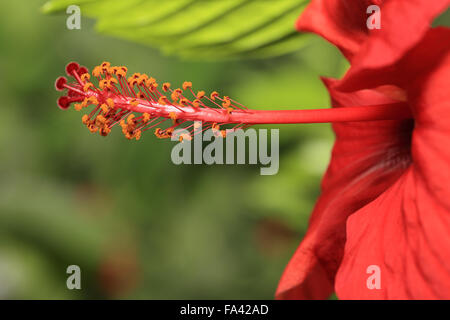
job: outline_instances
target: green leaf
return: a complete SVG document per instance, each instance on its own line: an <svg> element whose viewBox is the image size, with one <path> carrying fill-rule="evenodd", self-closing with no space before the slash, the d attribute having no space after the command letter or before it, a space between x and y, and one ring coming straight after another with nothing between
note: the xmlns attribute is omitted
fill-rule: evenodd
<svg viewBox="0 0 450 320"><path fill-rule="evenodd" d="M46 13L62 12L70 4L80 5L82 14L97 19L96 29L98 32L161 49L164 53L177 55L187 58L201 59L262 58L282 55L295 51L305 45L309 36L297 32L294 27L295 22L310 0L174 0L168 1L150 0L52 0L43 5L42 11Z"/></svg>

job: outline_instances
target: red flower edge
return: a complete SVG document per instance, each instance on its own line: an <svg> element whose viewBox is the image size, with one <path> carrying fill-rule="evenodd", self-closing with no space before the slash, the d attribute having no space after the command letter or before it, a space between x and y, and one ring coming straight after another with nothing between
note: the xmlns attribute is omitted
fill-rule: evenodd
<svg viewBox="0 0 450 320"><path fill-rule="evenodd" d="M353 65L342 81L324 79L330 93L334 107L356 103L366 104L401 100L407 102L414 115L414 121L379 121L371 123L350 123L334 124L336 139L331 162L322 182L322 193L312 214L308 231L282 276L276 295L277 299L324 299L335 290L340 298L354 299L387 298L450 298L450 285L448 255L450 251L446 239L450 225L448 219L450 206L442 201L435 202L437 195L449 199L450 191L441 185L450 182L450 159L443 147L450 139L445 133L445 120L449 112L449 42L442 39L450 39L448 28L430 29L429 24L433 18L449 5L449 1L386 1L382 4L383 26L381 30L367 31L365 21L358 24L352 17L365 15L365 7L349 1L314 0L296 25L304 30L315 31L339 47ZM380 266L383 281L380 290L369 289L367 285L367 268L372 265ZM417 33L399 33L395 26L415 22ZM407 250L411 242L422 245L414 250ZM426 209L433 209L434 213L427 217ZM424 203L413 198L419 194ZM423 192L413 193L414 187ZM424 141L433 146L427 148ZM437 161L426 156L433 155ZM437 179L440 184L430 182Z"/></svg>

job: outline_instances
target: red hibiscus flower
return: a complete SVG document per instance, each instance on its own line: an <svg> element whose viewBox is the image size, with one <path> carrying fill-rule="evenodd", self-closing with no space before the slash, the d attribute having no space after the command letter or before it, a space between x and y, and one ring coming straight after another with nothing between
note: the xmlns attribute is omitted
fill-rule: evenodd
<svg viewBox="0 0 450 320"><path fill-rule="evenodd" d="M340 299L450 299L450 148L450 28L430 28L434 18L449 6L450 0L390 0L383 1L313 0L297 23L298 30L316 32L338 47L352 65L342 80L323 79L331 95L332 104L336 108L355 105L391 104L394 109L400 101L408 105L414 119L336 123L332 125L336 136L331 162L322 182L322 192L310 219L309 229L282 276L276 295L277 299L324 299L335 291ZM366 9L371 3L381 7L381 29L368 30L366 24ZM367 283L374 266L378 271L378 285L374 287Z"/></svg>

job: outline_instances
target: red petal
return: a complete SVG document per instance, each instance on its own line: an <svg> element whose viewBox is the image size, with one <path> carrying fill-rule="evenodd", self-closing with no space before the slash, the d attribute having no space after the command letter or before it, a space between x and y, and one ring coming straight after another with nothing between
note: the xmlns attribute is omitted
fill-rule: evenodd
<svg viewBox="0 0 450 320"><path fill-rule="evenodd" d="M346 238L346 221L348 216L373 200L389 187L402 174L409 164L409 146L412 121L376 121L361 123L341 123L332 125L337 135L330 165L322 182L322 193L311 216L308 232L287 267L280 281L276 296L280 299L325 299L333 292L334 278L343 256L343 251ZM334 81L325 79L335 107L357 105L381 104L394 102L375 90L364 90L352 93L341 93L333 89Z"/></svg>
<svg viewBox="0 0 450 320"><path fill-rule="evenodd" d="M441 53L434 47L440 47L443 52L450 49L450 33L448 28L442 28L430 29L431 21L449 6L450 0L399 0L395 1L388 1L382 9L382 28L373 32L364 45L352 61L352 65L339 87L340 90L350 91L372 87L381 84L401 84L407 82L413 77L418 76L413 72L428 69ZM418 51L426 51L420 53L425 59L417 60ZM397 64L402 58L407 63Z"/></svg>
<svg viewBox="0 0 450 320"><path fill-rule="evenodd" d="M411 79L406 88L411 105L416 116L415 125L411 147L413 163L410 168L393 186L374 201L351 216L347 225L347 240L344 259L336 279L336 289L340 298L436 299L450 299L450 242L448 238L450 231L450 150L448 146L450 142L450 49L443 54L437 45L415 50L414 59L407 57L401 63L423 61L425 66L419 77ZM366 282L368 276L365 271L369 265L378 265L381 270L381 289L367 289ZM432 51L441 52L440 59L427 62L420 57L419 53L423 54L422 58L429 56ZM421 66L410 64L411 69L421 69ZM434 30L431 35L441 32ZM441 42L441 48L446 44Z"/></svg>
<svg viewBox="0 0 450 320"><path fill-rule="evenodd" d="M439 29L427 31L433 18L447 6L449 1L406 0L386 1L382 7L382 29L367 32L365 11L370 3L363 1L314 0L298 21L297 28L318 33L336 45L352 62L352 67L342 84L326 81L335 106L367 105L394 102L385 96L411 100L418 115L415 124L410 121L383 121L368 123L350 123L333 125L337 138L330 165L322 184L322 193L312 215L308 232L285 271L277 291L277 298L325 298L331 292L337 269L343 260L343 247L347 240L344 262L336 280L339 297L348 298L364 298L370 290L372 297L386 297L387 291L393 298L410 296L415 282L420 286L418 297L441 296L449 292L448 270L442 262L448 261L450 248L444 245L445 254L435 254L450 229L447 218L450 206L450 194L442 184L442 175L446 184L450 181L450 154L441 149L450 141L441 131L434 138L420 131L431 123L437 124L441 117L448 117L444 110L450 110L448 102L439 115L428 112L431 108L418 107L450 100L447 93L435 92L422 82L431 77L424 73L440 63L449 50L448 32ZM367 267L374 264L381 266L382 272L386 274L383 291L375 292L366 288ZM450 71L432 84L448 92ZM420 134L425 137L421 143L429 146L417 148L413 145L413 162L411 166L411 133L414 125L414 142L421 141ZM418 234L427 227L427 236L418 235L413 245L405 240L409 234ZM426 209L438 212L427 221L425 213L419 217L413 213ZM433 272L444 279L445 284L429 283ZM427 203L417 201L414 196L420 195ZM358 212L350 218L346 232L346 219L354 212ZM439 128L448 131L449 123ZM360 90L378 86L376 90ZM408 268L408 276L400 274ZM438 194L446 199L437 201ZM353 92L344 94L343 89ZM440 160L431 160L430 155Z"/></svg>
<svg viewBox="0 0 450 320"><path fill-rule="evenodd" d="M379 0L313 0L299 18L296 25L299 31L309 31L320 35L338 47L347 58L359 66L366 66L367 69L391 64L401 57L404 53L420 41L429 28L433 19L450 5L450 0L397 0L393 1ZM381 9L381 29L368 30L366 22L369 17L366 10L372 4L378 5Z"/></svg>
<svg viewBox="0 0 450 320"><path fill-rule="evenodd" d="M312 0L297 22L296 26L299 31L309 31L318 34L337 46L346 57L351 60L353 56L368 37L369 33L366 25L366 21L369 16L366 12L367 8L372 4L381 5L383 0L374 1L364 0Z"/></svg>

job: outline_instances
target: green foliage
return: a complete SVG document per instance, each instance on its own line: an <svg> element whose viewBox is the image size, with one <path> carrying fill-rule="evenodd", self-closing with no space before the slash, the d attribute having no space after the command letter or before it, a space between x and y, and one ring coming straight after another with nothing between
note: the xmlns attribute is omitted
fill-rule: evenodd
<svg viewBox="0 0 450 320"><path fill-rule="evenodd" d="M296 32L294 28L294 23L309 1L305 0L174 0L167 1L155 0L81 0L77 1L69 0L51 0L44 5L42 9L45 13L59 12L65 10L68 5L73 4L80 5L82 14L97 19L96 29L100 32L146 45L159 48L167 54L174 54L191 59L209 59L213 60L249 57L254 58L263 58L282 55L296 50L304 46L310 36Z"/></svg>
<svg viewBox="0 0 450 320"><path fill-rule="evenodd" d="M441 26L446 27L450 27L450 8L449 8L434 20L432 26L435 27Z"/></svg>
<svg viewBox="0 0 450 320"><path fill-rule="evenodd" d="M196 90L217 91L253 108L266 109L327 107L330 101L318 75L340 77L344 67L338 50L317 37L301 50L283 57L243 61L195 62L160 55L157 51L137 44L98 35L84 22L81 30L67 30L64 16L47 16L39 13L43 0L0 2L0 11L16 13L0 19L0 92L2 99L2 114L0 121L0 299L13 298L45 299L49 298L238 299L271 299L283 270L302 237L312 208L319 192L319 182L327 164L333 139L329 124L280 126L280 170L276 176L259 176L259 165L174 165L170 160L171 143L146 134L138 141L127 141L116 127L107 138L89 133L80 121L80 112L58 110L55 102L60 93L53 90L54 79L63 74L66 63L75 60L90 68L106 60L115 65L127 65L130 73L145 72L162 82L169 81L178 87L185 80L193 81ZM66 289L66 267L71 264L80 265L82 272L82 291ZM107 1L127 6L131 0ZM73 1L60 2L62 9ZM86 6L100 1L84 1ZM275 44L266 50L278 50ZM104 14L111 14L105 7Z"/></svg>

